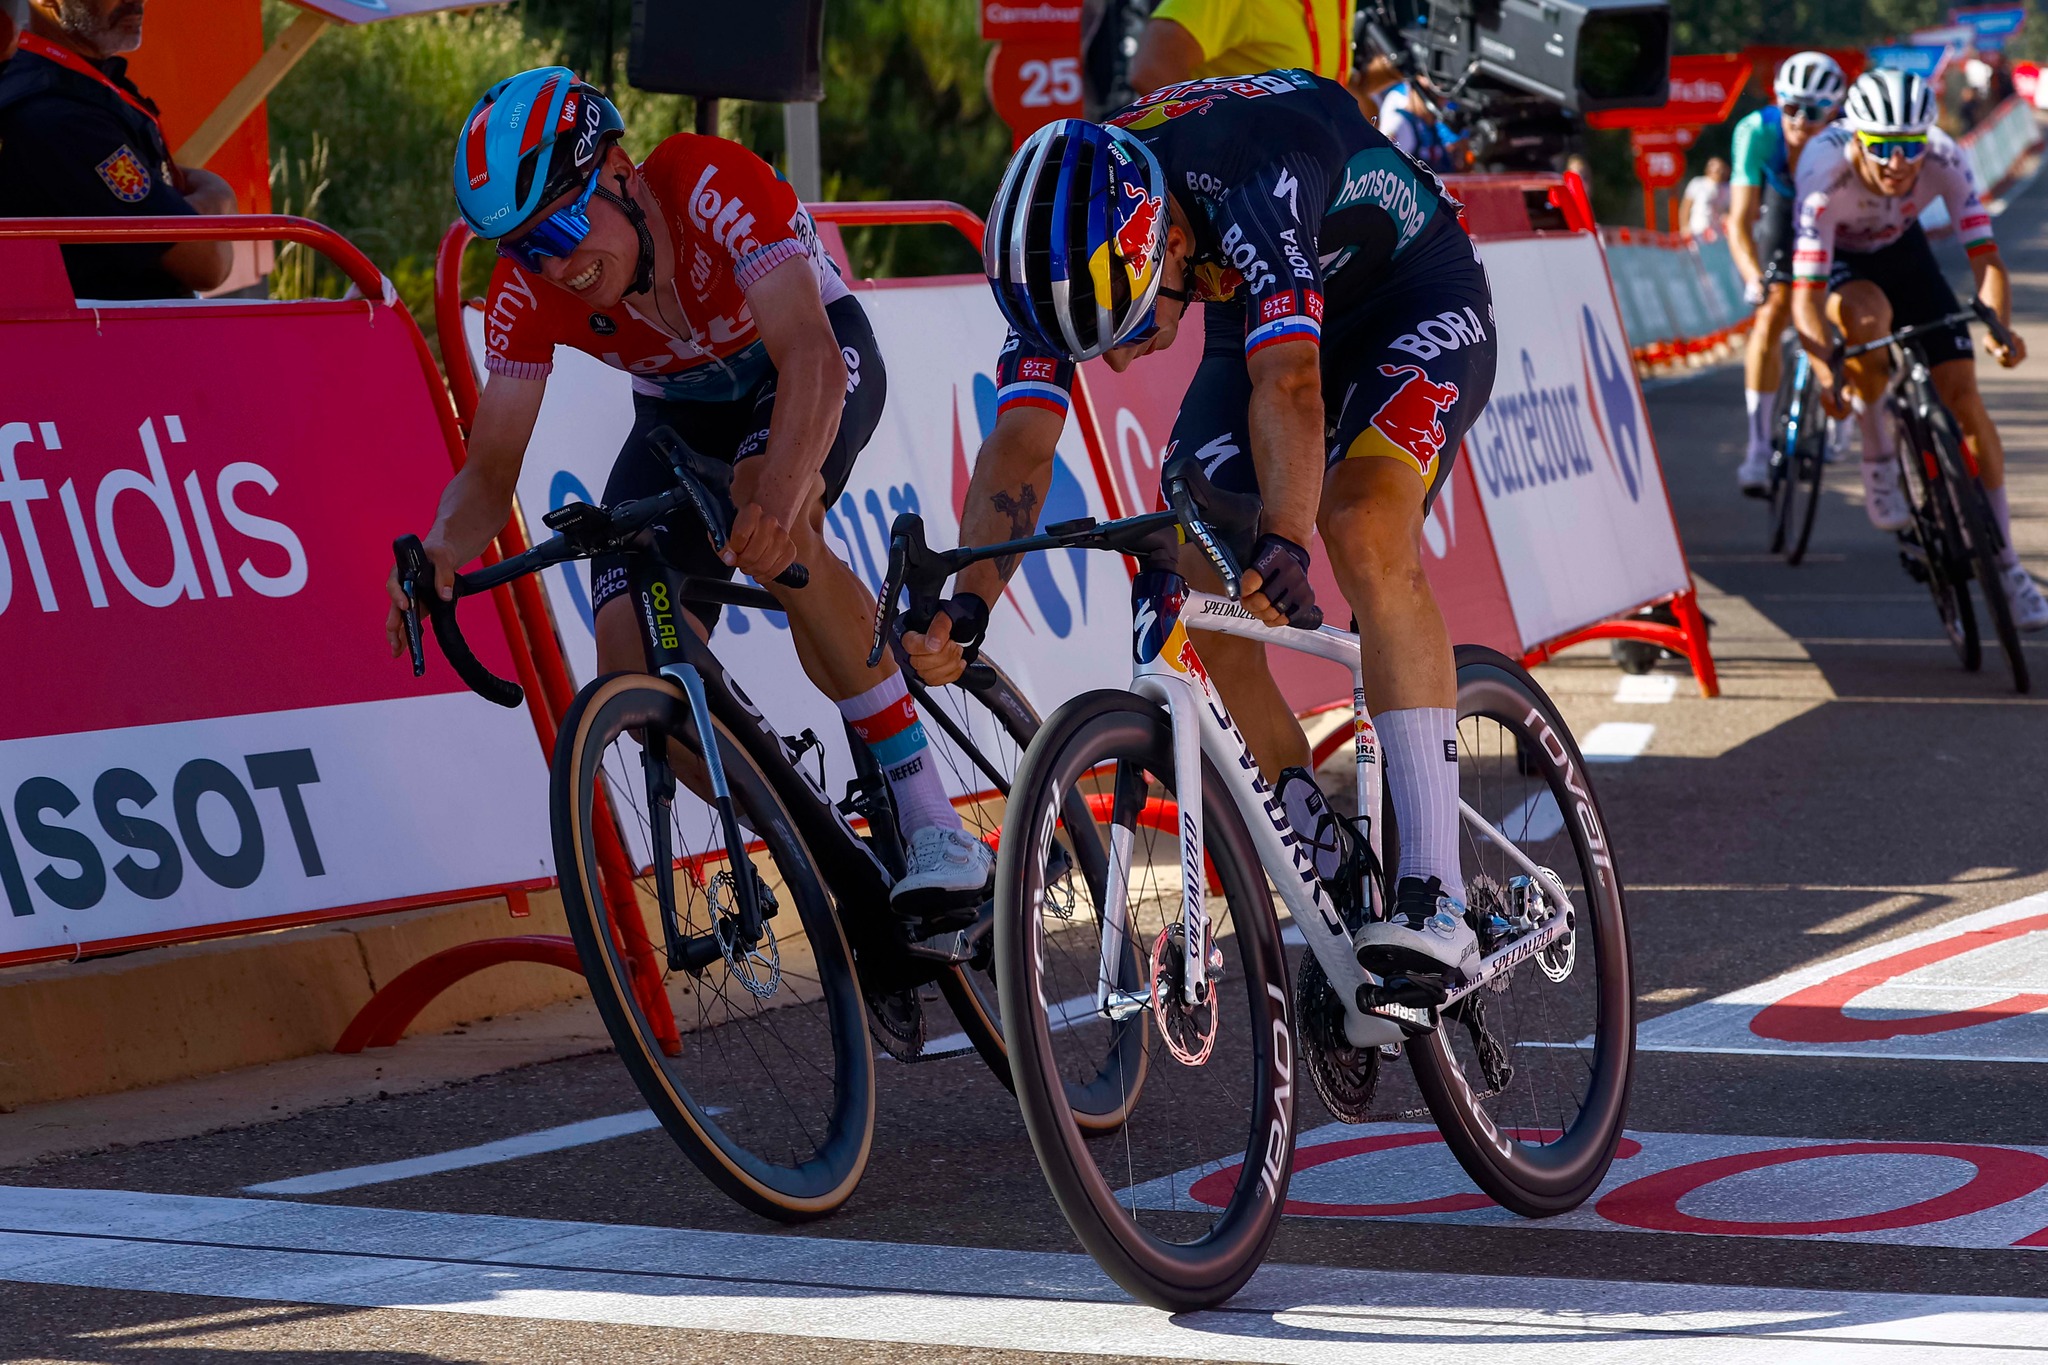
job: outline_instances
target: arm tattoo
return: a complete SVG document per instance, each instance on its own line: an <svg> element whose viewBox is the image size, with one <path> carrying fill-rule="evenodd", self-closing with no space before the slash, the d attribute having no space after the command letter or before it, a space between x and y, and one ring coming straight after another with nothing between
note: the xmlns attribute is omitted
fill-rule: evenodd
<svg viewBox="0 0 2048 1365"><path fill-rule="evenodd" d="M995 510L1009 518L1009 538L1016 539L1028 536L1035 530L1039 508L1039 498L1034 487L1027 483L1022 485L1015 497L1006 491L996 491L991 498L991 504ZM1020 555L1001 556L996 562L997 569L1005 580L1009 578L1020 560Z"/></svg>

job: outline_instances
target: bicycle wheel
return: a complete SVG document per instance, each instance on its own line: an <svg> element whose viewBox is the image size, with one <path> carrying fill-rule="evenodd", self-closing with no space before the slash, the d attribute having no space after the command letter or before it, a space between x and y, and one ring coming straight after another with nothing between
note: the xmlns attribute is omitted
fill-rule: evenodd
<svg viewBox="0 0 2048 1365"><path fill-rule="evenodd" d="M994 661L984 655L955 686L927 689L906 670L919 711L946 742L933 745L939 762L951 772L949 788L969 795L955 802L968 832L999 848L1009 796L1024 750L1040 727L1040 718L1021 691ZM938 984L967 1041L1006 1087L1015 1090L1003 1035L991 935L984 938L974 958L940 977ZM1046 883L1059 888L1075 877L1098 893L1107 867L1107 850L1081 793L1073 793L1062 813L1064 836L1047 851L1054 863L1044 870ZM1084 1095L1076 1094L1077 1118L1093 1127L1114 1126L1121 1104L1093 1110Z"/></svg>
<svg viewBox="0 0 2048 1365"><path fill-rule="evenodd" d="M1930 588L1942 626L1966 672L1981 668L1982 654L1978 627L1967 586L1969 570L1955 548L1963 543L1954 505L1940 490L1939 473L1927 441L1922 441L1915 422L1896 420L1897 459L1913 520L1901 557L1908 573Z"/></svg>
<svg viewBox="0 0 2048 1365"><path fill-rule="evenodd" d="M1576 743L1548 697L1519 665L1490 649L1458 647L1460 798L1539 866L1552 892L1568 898L1574 923L1570 935L1446 1010L1437 1031L1412 1041L1407 1049L1420 1088L1447 1144L1476 1184L1505 1208L1532 1218L1575 1209L1599 1188L1621 1140L1632 1076L1634 1024L1630 953L1620 889L1603 818ZM1466 819L1461 845L1470 909L1484 945L1495 918L1509 919L1528 892L1524 868Z"/></svg>
<svg viewBox="0 0 2048 1365"><path fill-rule="evenodd" d="M1787 563L1795 567L1802 562L1810 541L1823 486L1826 463L1827 425L1819 403L1818 383L1809 368L1806 390L1801 406L1801 419L1791 444L1791 457L1787 483L1786 509L1790 537L1786 552Z"/></svg>
<svg viewBox="0 0 2048 1365"><path fill-rule="evenodd" d="M701 753L683 691L664 678L628 673L604 676L581 690L563 722L552 766L551 816L565 911L598 1008L625 1064L653 1112L691 1161L738 1203L771 1218L796 1222L832 1212L850 1196L867 1164L873 1129L874 1078L865 1011L847 943L786 808L722 720L713 719L733 799L756 850L748 861L764 913L760 938L748 946L738 928L736 881L714 810L686 785L700 771ZM629 858L640 870L629 888L607 880L599 859L599 792L621 826ZM641 740L663 734L677 782L666 812L651 797ZM657 877L673 888L676 939L688 952L682 964L665 955ZM673 856L665 868L650 865L660 832L665 825Z"/></svg>
<svg viewBox="0 0 2048 1365"><path fill-rule="evenodd" d="M2016 692L2027 693L2030 689L2030 677L2020 638L2004 588L1998 556L2002 547L2000 535L1981 483L1965 462L1962 443L1950 415L1938 410L1933 435L1944 492L1952 502L1954 517L1961 534L1959 546L1974 577L2000 645L2008 660Z"/></svg>
<svg viewBox="0 0 2048 1365"><path fill-rule="evenodd" d="M1171 728L1163 709L1130 693L1110 691L1079 696L1054 713L1024 757L997 866L996 967L1006 1033L1025 1125L1054 1196L1081 1243L1112 1278L1139 1300L1174 1311L1221 1303L1246 1282L1266 1252L1285 1199L1293 1142L1293 1056L1287 972L1269 888L1246 830L1219 775L1205 764L1200 795L1211 876L1208 991L1189 1006L1182 984L1182 879ZM1106 823L1115 870L1104 889L1044 885L1061 812L1079 792ZM1075 1107L1076 1090L1115 1100L1124 1113L1114 1133L1093 1133ZM1111 898L1122 896L1123 941L1116 941Z"/></svg>
<svg viewBox="0 0 2048 1365"><path fill-rule="evenodd" d="M1794 398L1797 355L1781 355L1780 380L1774 400L1771 430L1771 452L1765 496L1771 519L1770 553L1781 553L1785 546L1790 522L1792 486L1794 482L1791 413Z"/></svg>

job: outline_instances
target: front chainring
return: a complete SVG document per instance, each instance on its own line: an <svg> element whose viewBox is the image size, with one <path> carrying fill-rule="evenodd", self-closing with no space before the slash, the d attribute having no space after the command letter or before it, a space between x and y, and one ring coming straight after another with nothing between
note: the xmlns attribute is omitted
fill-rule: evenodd
<svg viewBox="0 0 2048 1365"><path fill-rule="evenodd" d="M915 987L886 993L870 991L864 993L873 1035L885 1053L900 1063L914 1063L920 1059L927 1039L926 1017L919 992Z"/></svg>
<svg viewBox="0 0 2048 1365"><path fill-rule="evenodd" d="M1331 1115L1343 1123L1356 1125L1368 1122L1378 1083L1381 1054L1379 1047L1360 1049L1351 1045L1345 1032L1345 1012L1315 954L1303 951L1297 972L1295 998L1302 1054L1319 1098Z"/></svg>

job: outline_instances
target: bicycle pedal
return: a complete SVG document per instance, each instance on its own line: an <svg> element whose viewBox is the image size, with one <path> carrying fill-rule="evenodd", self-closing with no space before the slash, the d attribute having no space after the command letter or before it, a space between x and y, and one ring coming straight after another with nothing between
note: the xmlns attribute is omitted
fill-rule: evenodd
<svg viewBox="0 0 2048 1365"><path fill-rule="evenodd" d="M1427 978L1401 977L1376 986L1368 983L1358 988L1356 1001L1361 1012L1395 1023L1408 1036L1413 1037L1434 1031L1437 1026L1436 1008L1448 998L1448 992L1440 983Z"/></svg>

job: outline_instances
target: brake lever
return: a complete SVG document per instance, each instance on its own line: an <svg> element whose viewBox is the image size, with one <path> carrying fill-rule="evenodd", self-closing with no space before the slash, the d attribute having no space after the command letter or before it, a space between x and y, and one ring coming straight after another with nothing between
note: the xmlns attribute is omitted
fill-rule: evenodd
<svg viewBox="0 0 2048 1365"><path fill-rule="evenodd" d="M2012 343L2012 336L2010 330L1999 318L1996 311L1981 298L1972 296L1971 307L2001 347L2010 350Z"/></svg>
<svg viewBox="0 0 2048 1365"><path fill-rule="evenodd" d="M907 570L909 538L906 520L916 520L915 514L903 513L892 528L885 578L878 597L871 648L866 665L871 668L878 666L898 610L898 604Z"/></svg>
<svg viewBox="0 0 2048 1365"><path fill-rule="evenodd" d="M417 536L407 535L394 541L393 547L400 587L408 606L401 612L414 678L423 677L426 665L419 602L423 583L425 592L436 592L432 565L425 555L422 542Z"/></svg>
<svg viewBox="0 0 2048 1365"><path fill-rule="evenodd" d="M1240 571L1228 548L1215 536L1199 514L1185 480L1173 479L1168 482L1168 500L1184 532L1200 546L1220 574L1228 599L1238 601L1241 593Z"/></svg>

